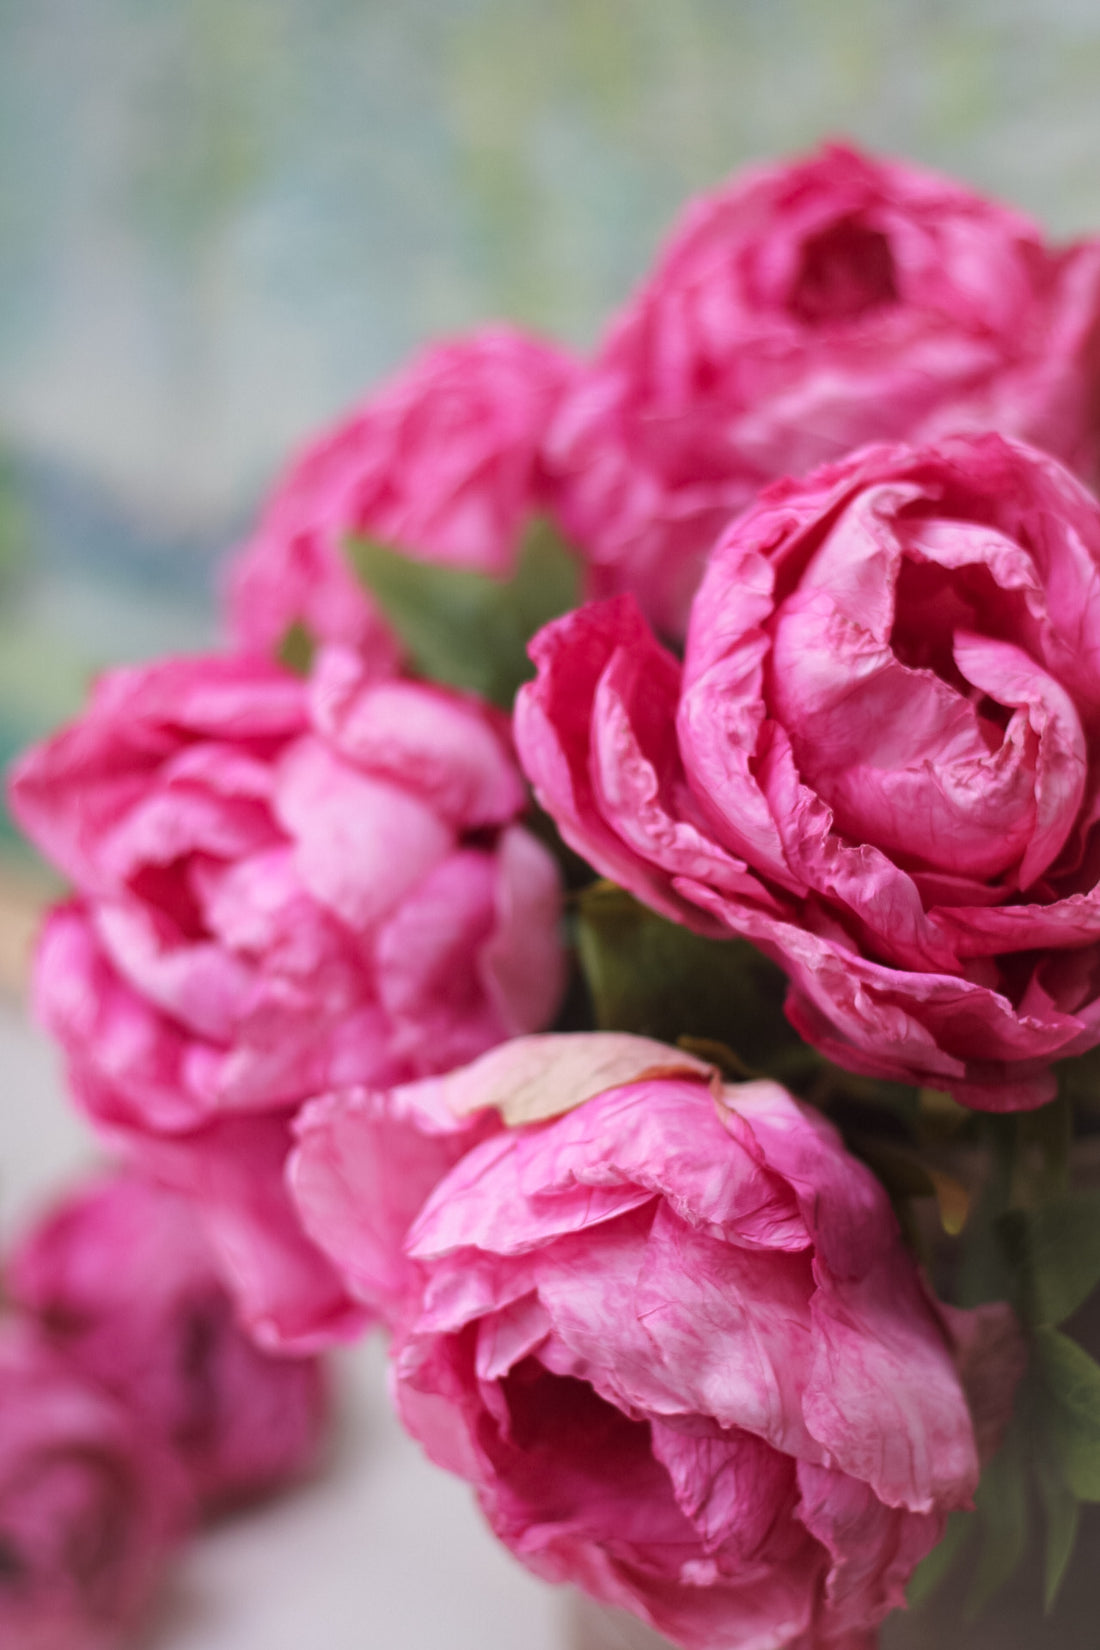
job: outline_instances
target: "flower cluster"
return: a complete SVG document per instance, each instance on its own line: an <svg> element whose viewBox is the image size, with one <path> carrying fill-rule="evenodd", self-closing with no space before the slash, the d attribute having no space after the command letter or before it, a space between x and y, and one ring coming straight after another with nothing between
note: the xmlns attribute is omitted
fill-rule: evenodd
<svg viewBox="0 0 1100 1650"><path fill-rule="evenodd" d="M241 1328L189 1203L143 1179L115 1171L79 1185L21 1237L4 1270L10 1310L0 1333L0 1641L41 1650L108 1650L136 1625L160 1580L165 1562L198 1517L289 1484L315 1466L328 1412L326 1382L317 1358L275 1358L258 1349Z"/></svg>
<svg viewBox="0 0 1100 1650"><path fill-rule="evenodd" d="M972 1508L986 1461L1019 1500L1034 1474L1064 1534L1079 1498L1100 1498L1094 1438L1073 1431L1100 1371L1057 1327L1100 1279L1100 1249L1061 1250L1099 1210L1069 1189L1064 1143L1100 1037L1100 501L1100 238L1053 248L1025 217L921 169L833 146L803 161L751 171L694 204L590 360L501 327L433 347L293 461L228 572L228 640L220 652L109 672L80 718L15 764L12 810L73 890L48 919L36 959L34 999L94 1128L149 1179L96 1187L39 1232L12 1261L12 1289L60 1355L143 1419L207 1505L285 1478L313 1453L320 1404L311 1352L380 1322L391 1336L391 1386L402 1421L435 1461L468 1479L495 1534L536 1573L628 1610L687 1650L866 1650L954 1512ZM534 678L486 703L461 648L512 663L528 642ZM558 571L533 593L527 545L550 542ZM1030 1134L994 1114L1045 1109ZM1029 1352L1028 1418L1012 1410Z"/></svg>

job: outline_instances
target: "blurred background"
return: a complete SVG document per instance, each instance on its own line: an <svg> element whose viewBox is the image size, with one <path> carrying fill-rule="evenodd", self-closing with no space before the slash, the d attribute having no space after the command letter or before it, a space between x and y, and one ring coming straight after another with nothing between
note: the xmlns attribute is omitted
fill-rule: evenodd
<svg viewBox="0 0 1100 1650"><path fill-rule="evenodd" d="M682 199L745 161L843 134L943 167L1031 209L1060 235L1100 224L1100 11L1087 0L833 0L377 0L0 0L0 757L75 708L91 671L113 659L199 645L212 636L216 568L289 448L430 335L506 315L586 346L638 276Z"/></svg>
<svg viewBox="0 0 1100 1650"><path fill-rule="evenodd" d="M217 568L290 448L431 335L502 315L587 347L640 274L682 200L751 158L791 152L839 134L946 169L1037 214L1060 237L1100 226L1100 8L1086 0L590 0L0 0L0 762L76 708L97 667L214 640ZM350 1467L318 1511L295 1512L278 1541L270 1526L199 1554L184 1615L158 1644L198 1647L366 1643L350 1625L366 1586L394 1612L377 1643L547 1647L555 1637L548 1603L475 1530L459 1487L407 1489L419 1468L410 1449L369 1493ZM61 1100L52 1056L0 1002L6 1065L25 1100L3 1122L4 1224L88 1148ZM0 989L18 990L42 883L0 808ZM424 1535L423 1506L442 1495L453 1502L455 1588L473 1575L463 1618L452 1594L418 1625L414 1534ZM970 1645L1037 1645L1035 1577L1026 1578ZM1095 1644L1094 1577L1083 1551L1071 1577L1059 1644ZM346 1579L347 1607L332 1590L328 1639L300 1585L303 1531L309 1565ZM950 1596L932 1621L895 1624L892 1646L933 1643L959 1613ZM357 1495L375 1496L376 1556L356 1568L364 1521ZM369 1413L375 1454L406 1448L387 1432L380 1383Z"/></svg>

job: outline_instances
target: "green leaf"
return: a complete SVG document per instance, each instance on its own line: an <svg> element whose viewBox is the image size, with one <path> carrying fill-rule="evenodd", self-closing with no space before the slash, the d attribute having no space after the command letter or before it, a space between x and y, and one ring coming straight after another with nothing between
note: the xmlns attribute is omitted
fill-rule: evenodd
<svg viewBox="0 0 1100 1650"><path fill-rule="evenodd" d="M1001 1223L1007 1250L1022 1276L1021 1306L1030 1323L1056 1325L1073 1315L1100 1282L1100 1192L1078 1192L1059 1197L1028 1210L1012 1210L1004 1216Z"/></svg>
<svg viewBox="0 0 1100 1650"><path fill-rule="evenodd" d="M1064 1095L1032 1111L1014 1114L1019 1138L1021 1166L1032 1201L1044 1201L1062 1196L1068 1190L1068 1172L1073 1133L1073 1117L1071 1103Z"/></svg>
<svg viewBox="0 0 1100 1650"><path fill-rule="evenodd" d="M953 1298L958 1305L970 1308L986 1301L1007 1299L1017 1305L1020 1277L1007 1245L1004 1215L1010 1207L1018 1146L1014 1117L986 1116L979 1121L989 1172L984 1188L966 1225L961 1260Z"/></svg>
<svg viewBox="0 0 1100 1650"><path fill-rule="evenodd" d="M1028 1501L1023 1429L1017 1417L1000 1449L984 1469L974 1502L981 1536L981 1548L966 1605L968 1618L976 1617L990 1600L1011 1577L1024 1555L1028 1531Z"/></svg>
<svg viewBox="0 0 1100 1650"><path fill-rule="evenodd" d="M602 881L585 890L578 899L577 943L580 961L590 991L598 1029L635 1032L671 1043L683 1038L724 1043L750 1068L766 1070L772 1053L798 1042L780 1010L786 984L781 972L744 941L708 939L647 910L622 889Z"/></svg>
<svg viewBox="0 0 1100 1650"><path fill-rule="evenodd" d="M279 662L296 674L304 676L309 675L316 649L316 641L306 626L300 621L296 620L286 630L279 645L277 655Z"/></svg>
<svg viewBox="0 0 1100 1650"><path fill-rule="evenodd" d="M1040 1327L1034 1335L1035 1356L1042 1385L1037 1397L1037 1421L1061 1468L1064 1483L1075 1496L1084 1501L1100 1501L1100 1368L1083 1348L1054 1328Z"/></svg>
<svg viewBox="0 0 1100 1650"><path fill-rule="evenodd" d="M1006 1255L1005 1222L994 1191L987 1187L966 1225L963 1235L964 1243L954 1297L958 1306L973 1307L985 1302L1005 1299L1017 1304L1019 1276Z"/></svg>
<svg viewBox="0 0 1100 1650"><path fill-rule="evenodd" d="M416 671L428 678L479 694L505 708L511 707L518 686L533 673L526 652L528 640L550 619L580 604L580 564L547 522L538 520L528 529L514 574L506 580L467 570L437 566L365 538L350 538L346 548L352 565L403 644Z"/></svg>
<svg viewBox="0 0 1100 1650"><path fill-rule="evenodd" d="M1048 1457L1041 1456L1037 1462L1037 1479L1045 1516L1045 1562L1044 1601L1047 1614L1052 1610L1065 1575L1076 1541L1080 1516L1080 1501L1065 1484L1059 1465Z"/></svg>
<svg viewBox="0 0 1100 1650"><path fill-rule="evenodd" d="M940 1541L915 1569L906 1590L907 1603L912 1608L918 1608L931 1598L950 1572L975 1531L976 1521L973 1514L959 1511L949 1515L944 1534Z"/></svg>

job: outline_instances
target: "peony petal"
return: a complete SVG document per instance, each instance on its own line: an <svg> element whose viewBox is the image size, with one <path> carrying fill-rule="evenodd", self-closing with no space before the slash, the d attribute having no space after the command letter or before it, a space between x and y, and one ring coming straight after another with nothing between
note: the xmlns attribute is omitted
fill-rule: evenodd
<svg viewBox="0 0 1100 1650"><path fill-rule="evenodd" d="M650 648L618 649L611 657L597 685L593 703L590 772L593 790L602 818L613 826L621 840L647 861L673 875L707 878L730 895L738 895L775 908L775 898L741 860L732 857L691 818L676 818L674 810L694 812L690 793L683 783L674 738L674 710L677 680L672 661L653 644Z"/></svg>
<svg viewBox="0 0 1100 1650"><path fill-rule="evenodd" d="M682 1076L712 1082L717 1079L716 1067L690 1054L647 1038L620 1033L555 1033L515 1039L490 1052L462 1070L443 1079L451 1109L460 1117L493 1105L510 1126L544 1120L572 1110L603 1091L657 1076Z"/></svg>
<svg viewBox="0 0 1100 1650"><path fill-rule="evenodd" d="M566 986L566 962L559 931L562 905L561 875L551 854L524 828L512 825L501 835L496 851L495 927L479 951L478 966L483 987L509 1037L537 1030L553 1022Z"/></svg>
<svg viewBox="0 0 1100 1650"><path fill-rule="evenodd" d="M278 779L276 805L278 817L295 841L296 867L310 893L351 927L366 931L383 917L442 860L454 841L449 827L425 803L388 781L365 777L339 760L316 740L304 740L292 748L283 760Z"/></svg>
<svg viewBox="0 0 1100 1650"><path fill-rule="evenodd" d="M432 1107L433 1084L411 1085L387 1093L356 1088L317 1099L304 1108L293 1125L297 1143L288 1162L288 1184L304 1229L348 1281L356 1297L390 1323L398 1316L406 1293L415 1287L410 1266L401 1244L424 1201L450 1168L495 1127L491 1114L464 1124Z"/></svg>
<svg viewBox="0 0 1100 1650"><path fill-rule="evenodd" d="M291 1140L288 1116L275 1113L263 1117L228 1120L174 1140L133 1135L126 1141L131 1158L144 1171L189 1199L211 1244L221 1274L236 1303L243 1322L262 1348L303 1355L336 1342L357 1338L372 1316L350 1297L326 1257L302 1230L283 1178Z"/></svg>
<svg viewBox="0 0 1100 1650"><path fill-rule="evenodd" d="M588 605L544 627L531 642L529 650L538 670L536 681L523 685L516 698L514 730L519 760L541 804L552 817L565 840L593 866L663 914L693 926L708 926L670 893L667 877L650 869L603 818L590 773L591 700L603 671L619 646L656 648L635 605L627 601Z"/></svg>
<svg viewBox="0 0 1100 1650"><path fill-rule="evenodd" d="M88 913L77 904L59 906L48 919L39 943L34 970L35 1012L66 1053L76 1097L96 1120L171 1131L191 1128L208 1119L215 1111L223 1050L189 1037L177 1023L156 1010L118 975L100 945Z"/></svg>
<svg viewBox="0 0 1100 1650"><path fill-rule="evenodd" d="M132 899L101 903L93 913L95 933L115 969L133 990L200 1038L223 1044L231 1041L254 983L254 972L247 963L212 942L186 943L159 912Z"/></svg>
<svg viewBox="0 0 1100 1650"><path fill-rule="evenodd" d="M735 1548L742 1564L750 1563L759 1553L795 1495L795 1463L750 1434L660 1420L650 1422L654 1454L670 1473L678 1505L699 1533L703 1552L710 1553L723 1546ZM805 1564L810 1554L805 1551L797 1555ZM807 1576L807 1591L812 1591L812 1579Z"/></svg>
<svg viewBox="0 0 1100 1650"><path fill-rule="evenodd" d="M918 1512L969 1506L980 1470L970 1416L946 1339L937 1334L910 1261L896 1236L858 1280L833 1278L826 1265L814 1268L819 1287L811 1303L815 1357L803 1401L806 1424L832 1465L870 1487L881 1503Z"/></svg>
<svg viewBox="0 0 1100 1650"><path fill-rule="evenodd" d="M355 653L330 649L321 653L308 690L315 729L345 762L362 773L390 781L423 799L456 829L472 829L507 822L523 809L525 797L521 780L488 707L425 682L373 680Z"/></svg>
<svg viewBox="0 0 1100 1650"><path fill-rule="evenodd" d="M829 1645L850 1643L844 1634L853 1634L853 1646L860 1645L869 1621L876 1624L890 1611L905 1605L905 1587L919 1561L928 1554L943 1534L944 1516L936 1513L923 1514L884 1507L864 1484L830 1468L802 1462L798 1463L798 1481L801 1499L797 1517L826 1548L831 1560L821 1624Z"/></svg>

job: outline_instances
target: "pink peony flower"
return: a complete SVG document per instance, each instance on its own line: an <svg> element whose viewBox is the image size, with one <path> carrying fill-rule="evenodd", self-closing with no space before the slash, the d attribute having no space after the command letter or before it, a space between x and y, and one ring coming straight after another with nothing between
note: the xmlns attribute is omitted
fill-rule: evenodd
<svg viewBox="0 0 1100 1650"><path fill-rule="evenodd" d="M199 1502L208 1507L275 1488L300 1475L316 1461L326 1421L326 1392L318 1360L267 1356L241 1331L192 1206L186 1199L135 1176L116 1173L80 1186L22 1238L7 1267L7 1284L14 1300L37 1319L67 1364L117 1394L175 1454Z"/></svg>
<svg viewBox="0 0 1100 1650"><path fill-rule="evenodd" d="M578 612L546 628L533 644L540 678L519 696L516 738L540 798L573 846L652 906L706 933L744 935L781 963L791 978L787 1015L802 1036L849 1070L946 1089L964 1103L993 1111L1038 1105L1055 1092L1050 1062L1100 1044L1100 894L1097 887L1098 777L1091 760L1100 727L1100 507L1053 459L993 435L953 438L929 449L869 448L803 480L776 485L720 539L693 607L684 668L657 644L627 599Z"/></svg>
<svg viewBox="0 0 1100 1650"><path fill-rule="evenodd" d="M263 1343L304 1351L355 1330L364 1319L321 1254L300 1230L282 1179L294 1108L311 1095L344 1085L400 1082L447 1068L514 1034L539 1028L553 1019L563 980L558 873L551 857L518 822L527 800L500 714L460 694L375 673L348 649L323 649L307 682L263 660L219 657L175 660L105 675L85 716L18 762L12 779L12 806L29 835L77 885L78 897L51 916L38 951L35 990L39 1014L66 1051L74 1093L108 1139L196 1202L242 1316Z"/></svg>
<svg viewBox="0 0 1100 1650"><path fill-rule="evenodd" d="M230 1113L271 1112L343 1083L399 1081L450 1067L513 1033L538 1029L554 1015L562 980L557 871L545 850L517 823L527 803L502 718L469 698L413 681L374 677L354 654L333 648L321 654L308 683L264 661L215 657L177 660L107 674L82 719L21 758L12 775L11 806L30 836L76 885L79 899L55 913L40 947L36 985L39 1011L67 1051L77 1092L89 1111L106 1122L162 1133L193 1129Z"/></svg>
<svg viewBox="0 0 1100 1650"><path fill-rule="evenodd" d="M547 443L560 482L559 511L566 529L597 565L603 593L636 592L652 623L680 636L704 558L725 522L770 480L811 468L872 440L927 442L953 431L995 429L1044 447L1090 478L1096 476L1100 241L1052 250L1034 222L945 177L834 145L800 161L751 169L689 207L650 275L610 331L594 362L566 400Z"/></svg>
<svg viewBox="0 0 1100 1650"><path fill-rule="evenodd" d="M150 1601L170 1549L182 1533L189 1512L186 1494L173 1462L116 1398L70 1369L24 1325L7 1324L0 1336L0 1643L18 1650L112 1650L127 1640Z"/></svg>
<svg viewBox="0 0 1100 1650"><path fill-rule="evenodd" d="M527 519L549 501L539 450L544 431L576 366L561 350L502 325L434 346L304 450L274 487L256 530L230 568L228 594L232 633L241 646L264 653L274 652L292 622L302 622L314 636L374 652L392 649L387 628L347 564L343 541L353 534L367 535L404 549L415 558L502 576L511 571Z"/></svg>
<svg viewBox="0 0 1100 1650"><path fill-rule="evenodd" d="M908 1575L941 1534L947 1510L968 1505L979 1475L975 1434L945 1327L902 1243L884 1191L824 1120L769 1081L717 1088L700 1077L654 1076L610 1088L550 1122L498 1133L473 1149L434 1190L406 1243L421 1276L420 1302L392 1348L393 1385L402 1420L436 1462L471 1481L494 1531L526 1565L550 1580L574 1582L604 1602L626 1608L689 1650L727 1650L743 1644L818 1650L873 1642L869 1631L902 1600Z"/></svg>

